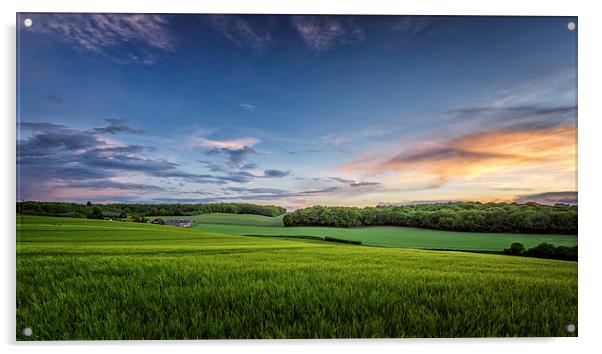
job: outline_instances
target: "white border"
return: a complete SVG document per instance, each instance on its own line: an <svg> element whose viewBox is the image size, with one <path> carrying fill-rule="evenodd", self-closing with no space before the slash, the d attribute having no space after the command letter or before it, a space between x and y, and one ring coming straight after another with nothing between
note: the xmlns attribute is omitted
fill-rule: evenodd
<svg viewBox="0 0 602 354"><path fill-rule="evenodd" d="M384 0L285 1L281 0L225 0L219 1L163 0L130 1L125 0L81 1L57 0L1 1L2 35L2 106L5 111L2 127L2 198L0 213L2 217L3 284L0 294L3 308L0 330L4 352L47 353L103 353L108 350L127 353L140 348L149 354L167 351L197 352L204 351L270 353L290 352L295 353L336 351L359 353L374 350L387 353L410 352L483 353L519 353L524 352L569 353L593 351L602 336L598 333L600 328L600 278L599 274L602 245L602 234L596 224L599 218L601 198L599 185L602 180L600 152L602 152L600 95L601 31L600 11L596 11L595 1L557 0L538 1L516 0L418 0L396 3ZM24 344L15 342L15 217L15 12L122 12L255 13L306 13L468 15L542 15L579 16L579 209L580 214L579 231L580 256L579 269L579 338L541 339L442 339L428 340L416 339L394 340L258 341L122 342L107 342Z"/></svg>

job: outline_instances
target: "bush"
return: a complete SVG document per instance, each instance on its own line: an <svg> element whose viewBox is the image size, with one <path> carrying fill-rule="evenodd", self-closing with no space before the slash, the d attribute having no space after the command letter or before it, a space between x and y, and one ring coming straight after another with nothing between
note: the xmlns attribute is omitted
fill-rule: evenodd
<svg viewBox="0 0 602 354"><path fill-rule="evenodd" d="M514 243L512 243L509 249L505 249L504 252L506 254L521 256L525 253L525 247L522 243L516 242Z"/></svg>
<svg viewBox="0 0 602 354"><path fill-rule="evenodd" d="M509 255L533 257L537 258L554 259L572 261L578 261L578 246L566 247L568 246L559 246L557 247L552 244L544 242L536 246L525 251L525 249L523 245L517 242L512 244L510 248L504 250L504 253Z"/></svg>

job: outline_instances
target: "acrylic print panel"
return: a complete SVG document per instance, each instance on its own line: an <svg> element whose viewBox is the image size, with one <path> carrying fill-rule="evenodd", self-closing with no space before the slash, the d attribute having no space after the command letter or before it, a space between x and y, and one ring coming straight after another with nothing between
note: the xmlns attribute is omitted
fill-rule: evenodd
<svg viewBox="0 0 602 354"><path fill-rule="evenodd" d="M226 339L257 338L352 338L577 336L577 193L576 180L577 68L577 17L487 17L140 14L21 13L17 15L17 171L16 340Z"/></svg>

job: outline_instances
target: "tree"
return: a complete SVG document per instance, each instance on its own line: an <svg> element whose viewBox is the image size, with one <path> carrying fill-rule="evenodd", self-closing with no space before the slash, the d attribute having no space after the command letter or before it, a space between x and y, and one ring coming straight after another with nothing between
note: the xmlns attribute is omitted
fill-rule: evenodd
<svg viewBox="0 0 602 354"><path fill-rule="evenodd" d="M512 243L509 249L505 249L504 252L506 254L521 256L525 253L525 247L522 243L516 242L514 243Z"/></svg>
<svg viewBox="0 0 602 354"><path fill-rule="evenodd" d="M87 216L90 219L102 219L104 218L102 212L100 208L96 206L93 206Z"/></svg>
<svg viewBox="0 0 602 354"><path fill-rule="evenodd" d="M92 206L92 203L89 201L88 200L86 204L88 207Z"/></svg>

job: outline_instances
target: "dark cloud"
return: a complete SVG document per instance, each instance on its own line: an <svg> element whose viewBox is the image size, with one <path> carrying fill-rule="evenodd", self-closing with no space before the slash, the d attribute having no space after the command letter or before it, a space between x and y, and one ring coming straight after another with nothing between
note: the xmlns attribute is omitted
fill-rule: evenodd
<svg viewBox="0 0 602 354"><path fill-rule="evenodd" d="M493 187L489 189L500 191L530 191L534 190L532 188L514 187Z"/></svg>
<svg viewBox="0 0 602 354"><path fill-rule="evenodd" d="M356 183L352 183L351 182L350 187L370 187L382 185L381 184L380 182L358 182Z"/></svg>
<svg viewBox="0 0 602 354"><path fill-rule="evenodd" d="M96 128L93 130L99 133L114 134L121 133L138 134L142 134L145 132L142 130L134 129L127 124L127 120L123 119L116 119L113 118L104 120L109 124L107 127L100 128Z"/></svg>
<svg viewBox="0 0 602 354"><path fill-rule="evenodd" d="M577 106L561 106L545 107L529 105L522 106L500 107L491 106L469 107L461 108L447 111L446 113L456 119L486 119L490 127L493 123L497 129L518 130L536 130L556 127L576 122L577 110Z"/></svg>
<svg viewBox="0 0 602 354"><path fill-rule="evenodd" d="M330 177L327 179L341 183L346 184L350 187L354 188L361 187L372 187L381 185L381 183L379 182L372 182L356 181L354 180L337 177Z"/></svg>
<svg viewBox="0 0 602 354"><path fill-rule="evenodd" d="M298 151L287 151L287 154L291 155L295 155L307 153L321 153L322 151L323 150L311 149L310 150Z"/></svg>
<svg viewBox="0 0 602 354"><path fill-rule="evenodd" d="M259 166L257 164L253 163L249 163L245 164L238 167L242 170L250 170L255 169Z"/></svg>
<svg viewBox="0 0 602 354"><path fill-rule="evenodd" d="M218 172L226 174L222 178L229 180L233 182L245 183L257 178L281 178L290 175L291 171L287 171L271 169L265 170L263 174L259 175L246 171L248 169L253 169L257 168L257 164L249 164L233 166L230 164L227 166L223 166L212 163L208 161L201 160L197 162L201 163L212 172ZM232 169L237 168L239 169Z"/></svg>
<svg viewBox="0 0 602 354"><path fill-rule="evenodd" d="M268 178L279 178L284 177L290 175L291 172L289 170L285 171L281 170L270 169L266 170L265 169L263 177Z"/></svg>
<svg viewBox="0 0 602 354"><path fill-rule="evenodd" d="M205 202L217 202L229 200L276 200L286 198L301 197L305 196L322 195L339 192L343 189L340 187L332 187L295 192L277 189L264 189L263 193L261 188L241 188L237 191L235 186L234 189L230 189L230 190L239 192L250 193L251 195L246 194L234 196L230 196L210 198L205 199Z"/></svg>
<svg viewBox="0 0 602 354"><path fill-rule="evenodd" d="M47 95L43 96L44 99L49 102L55 104L61 104L64 102L64 98L61 96L55 95L49 94L51 95Z"/></svg>
<svg viewBox="0 0 602 354"><path fill-rule="evenodd" d="M444 204L456 202L460 202L456 200L414 200L416 201L394 202L379 202L378 206L394 206L413 205L434 204Z"/></svg>
<svg viewBox="0 0 602 354"><path fill-rule="evenodd" d="M270 188L256 188L234 187L228 187L230 188L226 188L226 190L236 192L242 192L254 194L274 194L287 193L287 191L282 189Z"/></svg>
<svg viewBox="0 0 602 354"><path fill-rule="evenodd" d="M141 174L153 177L176 178L192 183L213 184L225 184L229 182L238 182L243 183L251 181L255 176L245 171L225 175L213 174L195 174L181 170L179 164L161 159L149 157L145 153L146 147L135 145L111 146L101 139L99 130L78 130L69 128L63 125L48 123L32 123L27 122L19 124L21 128L32 130L33 134L25 139L17 140L17 167L20 198L36 199L36 193L45 192L40 190L41 186L52 181L56 186L84 188L92 190L119 189L126 191L159 191L163 188L156 186L116 182L110 179L125 174ZM119 121L108 121L115 127Z"/></svg>
<svg viewBox="0 0 602 354"><path fill-rule="evenodd" d="M460 159L465 161L473 160L477 161L494 158L505 157L509 155L493 152L488 152L470 151L459 148L449 147L435 147L409 153L403 153L396 156L386 162L386 164L408 164L424 162L453 160Z"/></svg>
<svg viewBox="0 0 602 354"><path fill-rule="evenodd" d="M514 200L514 202L519 203L524 203L533 202L544 205L553 205L559 203L574 205L578 205L578 192L574 191L563 191L561 192L551 192L535 194L525 195L519 197Z"/></svg>
<svg viewBox="0 0 602 354"><path fill-rule="evenodd" d="M23 129L40 130L52 130L63 129L68 128L64 125L44 122L22 122L18 123L19 127Z"/></svg>
<svg viewBox="0 0 602 354"><path fill-rule="evenodd" d="M238 166L250 156L256 154L256 150L249 146L244 146L241 148L234 149L228 148L216 148L206 151L206 155L224 155L228 158L228 163L233 166Z"/></svg>
<svg viewBox="0 0 602 354"><path fill-rule="evenodd" d="M355 183L357 182L354 180L347 179L336 177L330 177L329 179L334 181L346 184L350 184Z"/></svg>
<svg viewBox="0 0 602 354"><path fill-rule="evenodd" d="M65 184L66 187L74 188L97 189L107 189L130 190L143 192L146 191L163 191L164 189L158 186L150 185L146 184L124 183L107 180L103 180L99 181L76 181L70 182Z"/></svg>

